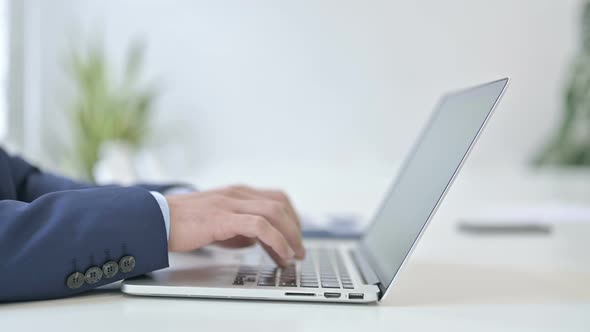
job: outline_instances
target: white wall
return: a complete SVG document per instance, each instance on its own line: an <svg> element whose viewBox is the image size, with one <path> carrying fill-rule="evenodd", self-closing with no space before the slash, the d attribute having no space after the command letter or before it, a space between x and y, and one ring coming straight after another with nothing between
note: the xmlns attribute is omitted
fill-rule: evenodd
<svg viewBox="0 0 590 332"><path fill-rule="evenodd" d="M159 105L155 137L177 147L170 160L182 161L176 172L195 172L201 167L256 159L272 167L275 160L317 160L331 163L365 161L369 163L393 164L403 156L442 92L506 75L513 77L513 83L498 112L476 150L472 163L481 166L526 163L558 119L565 66L576 50L581 0L496 0L419 0L320 0L280 1L273 0L159 1L131 0L83 1L37 1L40 8L41 111L45 128L39 139L45 143L63 140L63 109L68 95L60 61L69 40L103 30L109 48L115 57L121 57L126 43L135 36L144 36L149 44L148 62L150 74L163 78L165 90ZM46 152L42 159L49 161L52 155Z"/></svg>
<svg viewBox="0 0 590 332"><path fill-rule="evenodd" d="M7 5L7 1L3 0L0 0L0 143L3 139L6 131L6 108L7 104L6 99L7 65L8 54L8 40Z"/></svg>

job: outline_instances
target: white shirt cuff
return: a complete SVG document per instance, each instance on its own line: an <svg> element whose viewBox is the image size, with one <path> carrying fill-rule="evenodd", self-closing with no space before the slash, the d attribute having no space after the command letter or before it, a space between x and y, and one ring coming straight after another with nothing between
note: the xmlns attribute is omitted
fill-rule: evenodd
<svg viewBox="0 0 590 332"><path fill-rule="evenodd" d="M170 214L169 207L168 203L166 199L161 193L154 191L150 191L150 192L156 200L161 210L165 225L166 233L168 241L170 237Z"/></svg>

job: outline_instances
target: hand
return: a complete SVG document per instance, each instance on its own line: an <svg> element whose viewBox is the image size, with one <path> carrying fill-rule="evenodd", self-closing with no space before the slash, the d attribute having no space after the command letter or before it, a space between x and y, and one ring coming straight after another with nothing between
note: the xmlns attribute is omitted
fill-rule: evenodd
<svg viewBox="0 0 590 332"><path fill-rule="evenodd" d="M232 186L225 188L208 191L166 196L170 210L170 235L168 246L170 251L190 251L214 243L230 247L238 247L250 245L258 241L278 264L284 266L293 258L302 259L305 255L305 250L302 243L299 219L288 197L280 191L260 190L244 186Z"/></svg>

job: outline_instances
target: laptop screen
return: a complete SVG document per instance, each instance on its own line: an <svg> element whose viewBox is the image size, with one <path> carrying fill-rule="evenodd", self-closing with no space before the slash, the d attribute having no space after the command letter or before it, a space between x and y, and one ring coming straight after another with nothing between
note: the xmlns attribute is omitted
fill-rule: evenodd
<svg viewBox="0 0 590 332"><path fill-rule="evenodd" d="M397 273L442 197L470 148L505 88L508 82L507 78L451 94L443 98L407 159L362 241L362 246L383 286L388 287Z"/></svg>

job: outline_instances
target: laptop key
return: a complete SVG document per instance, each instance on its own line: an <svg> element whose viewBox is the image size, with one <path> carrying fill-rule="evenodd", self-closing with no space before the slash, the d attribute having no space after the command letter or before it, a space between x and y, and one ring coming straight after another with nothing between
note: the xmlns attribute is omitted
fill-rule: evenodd
<svg viewBox="0 0 590 332"><path fill-rule="evenodd" d="M322 282L322 288L340 288L340 285L337 283L326 283Z"/></svg>
<svg viewBox="0 0 590 332"><path fill-rule="evenodd" d="M316 284L301 284L301 287L308 288L319 288L319 286L316 282Z"/></svg>
<svg viewBox="0 0 590 332"><path fill-rule="evenodd" d="M268 260L263 260L262 265L244 265L239 268L234 281L234 285L244 285L244 283L253 283L259 286L272 287L296 287L317 288L321 287L334 289L341 288L354 289L351 279L341 258L336 251L329 249L323 249L309 253L306 258L299 266L292 264L284 268L279 268Z"/></svg>
<svg viewBox="0 0 590 332"><path fill-rule="evenodd" d="M276 284L276 279L272 278L259 278L258 285L261 286L275 286Z"/></svg>
<svg viewBox="0 0 590 332"><path fill-rule="evenodd" d="M296 285L297 283L295 279L290 279L292 280L281 280L280 279L279 284L284 285Z"/></svg>

